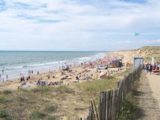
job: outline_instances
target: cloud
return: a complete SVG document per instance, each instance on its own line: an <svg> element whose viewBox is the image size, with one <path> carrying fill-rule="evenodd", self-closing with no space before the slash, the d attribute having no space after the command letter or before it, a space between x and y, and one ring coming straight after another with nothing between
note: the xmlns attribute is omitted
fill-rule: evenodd
<svg viewBox="0 0 160 120"><path fill-rule="evenodd" d="M146 40L146 42L151 43L160 43L160 39L156 39L158 40Z"/></svg>
<svg viewBox="0 0 160 120"><path fill-rule="evenodd" d="M10 6L16 9L22 9L26 10L24 9L34 10L48 7L46 5L46 4L37 5L27 4L29 3L17 2L13 2L13 4L14 5Z"/></svg>
<svg viewBox="0 0 160 120"><path fill-rule="evenodd" d="M147 0L121 0L121 1L134 3L139 3L143 4L147 2Z"/></svg>
<svg viewBox="0 0 160 120"><path fill-rule="evenodd" d="M149 39L159 39L160 35L159 36L160 24L159 25L160 17L160 4L158 0L95 0L30 0L0 0L0 20L1 18L0 27L0 35L2 39L0 41L4 46L0 45L0 48L5 49L4 43L9 45L7 46L11 46L10 49L36 49L67 50L108 50L121 49L125 44L125 48L129 48L134 45L136 47L145 45L150 43L146 41ZM134 36L135 31L141 34L138 36ZM12 46L12 40L15 44L17 43L16 47ZM38 42L40 46L34 46ZM3 29L5 32L4 34Z"/></svg>
<svg viewBox="0 0 160 120"><path fill-rule="evenodd" d="M63 20L54 19L50 18L52 19L48 18L45 18L41 16L35 16L25 15L27 14L23 15L25 14L19 14L21 15L17 15L16 17L21 18L27 20L31 20L36 23L50 23L48 24L53 23L57 23L62 21Z"/></svg>

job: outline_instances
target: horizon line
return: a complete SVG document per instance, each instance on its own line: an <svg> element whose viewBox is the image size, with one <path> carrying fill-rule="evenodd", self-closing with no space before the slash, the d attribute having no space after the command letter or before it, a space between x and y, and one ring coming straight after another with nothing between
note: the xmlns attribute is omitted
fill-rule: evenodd
<svg viewBox="0 0 160 120"><path fill-rule="evenodd" d="M107 50L0 50L0 52L110 52Z"/></svg>

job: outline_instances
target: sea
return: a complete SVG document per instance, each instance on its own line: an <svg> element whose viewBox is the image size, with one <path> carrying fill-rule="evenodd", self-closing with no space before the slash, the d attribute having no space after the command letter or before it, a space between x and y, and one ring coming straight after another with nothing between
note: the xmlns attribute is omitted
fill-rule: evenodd
<svg viewBox="0 0 160 120"><path fill-rule="evenodd" d="M33 70L34 71L38 71L41 73L51 71L58 69L67 64L69 65L74 64L79 64L83 62L92 61L93 61L102 57L105 55L105 52L86 51L0 51L0 78L4 80L10 80L19 78L20 74L24 74L22 75L27 76L29 71ZM6 77L7 75L8 77L8 78Z"/></svg>

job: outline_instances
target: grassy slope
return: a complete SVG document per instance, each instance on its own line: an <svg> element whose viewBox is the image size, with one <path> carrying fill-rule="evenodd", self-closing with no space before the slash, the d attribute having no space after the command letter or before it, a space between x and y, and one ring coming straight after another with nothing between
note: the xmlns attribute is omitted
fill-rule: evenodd
<svg viewBox="0 0 160 120"><path fill-rule="evenodd" d="M144 47L143 47L139 49L137 50L139 50L139 54L143 54L141 55L144 57L147 62L150 61L151 61L151 57L154 57L156 61L160 62L160 46L146 46Z"/></svg>
<svg viewBox="0 0 160 120"><path fill-rule="evenodd" d="M102 91L116 87L117 77L116 75L116 77L108 78L103 80L99 80L77 84L73 86L63 86L55 88L51 87L46 87L38 88L31 90L6 91L4 91L0 92L0 120L16 120L20 119L29 120L50 120L59 119L59 117L64 117L69 120L73 120L74 119L80 115L83 115L86 110L90 104L90 99L95 99L98 104L98 94ZM147 59L145 60L150 60L150 56L154 56L156 60L160 60L160 47L144 47L140 49L138 49L140 54L141 54Z"/></svg>
<svg viewBox="0 0 160 120"><path fill-rule="evenodd" d="M68 119L74 119L73 116L76 118L76 116L75 112L79 112L84 110L88 108L91 97L92 98L94 99L99 97L97 95L100 91L105 90L108 88L113 88L116 84L116 79L114 78L110 78L108 79L83 83L82 84L78 84L73 87L77 87L75 88L68 86L62 86L57 88L49 87L51 88L43 87L32 90L28 90L10 91L4 91L0 93L0 118L17 120L19 118L27 119L29 120L50 119L54 120L56 117L58 120L58 117L67 116Z"/></svg>
<svg viewBox="0 0 160 120"><path fill-rule="evenodd" d="M77 84L70 86L61 86L56 88L54 87L42 87L31 90L6 91L1 91L0 94L0 119L7 120L17 120L20 118L26 120L55 120L61 118L59 117L63 117L69 120L71 120L76 119L79 115L83 115L84 113L88 108L91 99L95 99L97 104L98 102L98 94L102 91L109 89L112 89L116 87L117 80L120 79L116 76L121 76L119 75L115 76L117 77L113 77L107 78L103 80L98 80Z"/></svg>

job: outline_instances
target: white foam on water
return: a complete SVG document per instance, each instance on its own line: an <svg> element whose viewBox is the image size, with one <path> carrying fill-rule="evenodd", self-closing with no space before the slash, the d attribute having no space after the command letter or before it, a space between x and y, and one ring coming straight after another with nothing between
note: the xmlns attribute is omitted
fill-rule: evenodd
<svg viewBox="0 0 160 120"><path fill-rule="evenodd" d="M94 61L101 58L105 56L105 53L100 53L95 55L85 57L75 58L71 60L54 61L50 62L38 63L29 64L21 65L5 66L4 68L5 72L3 76L4 79L5 75L8 75L9 76L9 80L15 79L19 78L21 72L24 76L27 76L29 70L33 70L35 72L39 71L41 73L49 71L52 71L58 69L64 65L66 64L70 65L77 64L77 65L83 62L85 62Z"/></svg>

